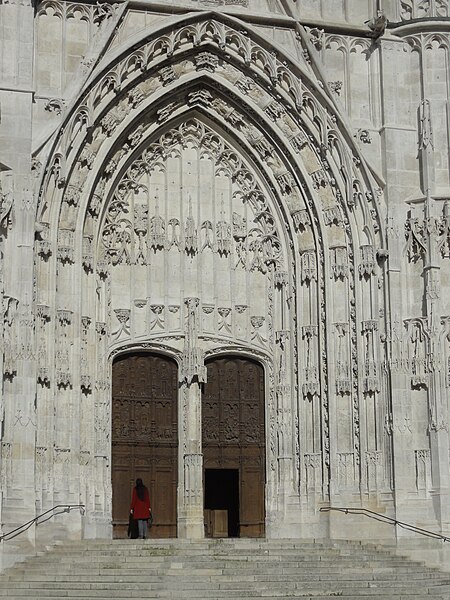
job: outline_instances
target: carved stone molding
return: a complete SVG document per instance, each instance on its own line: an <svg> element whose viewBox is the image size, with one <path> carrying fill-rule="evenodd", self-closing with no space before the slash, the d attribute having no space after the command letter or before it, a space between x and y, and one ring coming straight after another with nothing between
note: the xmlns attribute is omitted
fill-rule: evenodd
<svg viewBox="0 0 450 600"><path fill-rule="evenodd" d="M374 247L371 245L364 245L360 247L360 263L358 267L359 273L361 277L369 277L376 274L376 256Z"/></svg>
<svg viewBox="0 0 450 600"><path fill-rule="evenodd" d="M131 309L114 309L114 312L119 323L118 328L111 333L117 338L123 334L127 336L130 334L130 323Z"/></svg>
<svg viewBox="0 0 450 600"><path fill-rule="evenodd" d="M302 283L317 280L317 260L316 255L314 251L305 251L301 256L301 279Z"/></svg>
<svg viewBox="0 0 450 600"><path fill-rule="evenodd" d="M441 215L435 216L428 214L425 206L422 215L417 216L417 213L410 212L405 224L406 250L408 257L411 262L417 262L418 260L429 256L430 251L436 250L443 257L450 257L450 200L443 203Z"/></svg>
<svg viewBox="0 0 450 600"><path fill-rule="evenodd" d="M68 230L60 229L58 232L58 260L63 264L74 264L74 233L72 230Z"/></svg>
<svg viewBox="0 0 450 600"><path fill-rule="evenodd" d="M342 280L349 276L348 254L346 246L338 246L330 249L331 275L336 280L340 279Z"/></svg>
<svg viewBox="0 0 450 600"><path fill-rule="evenodd" d="M448 18L450 15L450 6L447 0L435 0L433 3L428 0L400 0L400 18L404 21L408 21L414 19L439 18Z"/></svg>

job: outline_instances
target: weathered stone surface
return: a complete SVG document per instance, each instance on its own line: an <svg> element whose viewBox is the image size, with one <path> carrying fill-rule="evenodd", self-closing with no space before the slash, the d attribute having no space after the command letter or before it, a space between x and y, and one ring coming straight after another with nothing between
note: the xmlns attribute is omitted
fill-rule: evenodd
<svg viewBox="0 0 450 600"><path fill-rule="evenodd" d="M13 1L0 3L0 234L2 319L0 323L1 519L5 531L59 503L86 504L86 517L47 529L72 536L107 537L111 534L111 368L115 356L126 351L163 352L179 364L179 424L178 522L180 535L202 537L201 388L205 379L205 359L222 353L250 356L262 364L266 374L266 530L268 537L390 537L386 529L358 528L351 534L317 516L319 504L362 506L449 535L450 531L449 398L450 374L450 211L448 58L450 31L448 2L389 1L379 14L375 2L311 0L283 3L257 1L171 3L169 7L46 0L34 6ZM186 468L186 456L199 458Z"/></svg>

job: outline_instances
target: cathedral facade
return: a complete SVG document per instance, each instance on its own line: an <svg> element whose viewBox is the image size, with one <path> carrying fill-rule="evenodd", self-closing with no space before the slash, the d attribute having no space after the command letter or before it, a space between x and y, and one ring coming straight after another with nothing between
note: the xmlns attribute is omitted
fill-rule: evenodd
<svg viewBox="0 0 450 600"><path fill-rule="evenodd" d="M120 2L4 0L0 2L0 229L2 318L0 324L2 383L0 391L0 519L4 533L59 504L84 505L84 515L71 512L29 532L17 546L51 538L125 536L133 480L141 476L150 489L155 515L153 536L198 538L211 534L214 510L227 510L229 536L394 539L402 533L380 523L320 510L330 506L371 510L445 535L450 533L449 402L450 370L450 8L448 0L193 0L189 2L138 0Z"/></svg>

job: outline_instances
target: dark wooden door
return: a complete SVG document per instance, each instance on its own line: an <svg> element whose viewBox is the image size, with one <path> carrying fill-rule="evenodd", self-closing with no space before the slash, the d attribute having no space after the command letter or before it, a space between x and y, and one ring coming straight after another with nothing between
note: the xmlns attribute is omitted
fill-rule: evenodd
<svg viewBox="0 0 450 600"><path fill-rule="evenodd" d="M202 440L205 469L237 469L239 473L239 536L244 537L260 537L265 535L265 446L264 375L262 367L257 363L244 358L230 357L221 357L207 363L207 382L204 387L202 403Z"/></svg>
<svg viewBox="0 0 450 600"><path fill-rule="evenodd" d="M177 425L177 366L175 362L162 356L140 353L117 358L113 365L112 388L112 495L113 527L114 537L126 537L131 494L136 478L140 477L149 489L151 504L154 515L153 527L149 532L149 537L176 537L176 503L178 436Z"/></svg>

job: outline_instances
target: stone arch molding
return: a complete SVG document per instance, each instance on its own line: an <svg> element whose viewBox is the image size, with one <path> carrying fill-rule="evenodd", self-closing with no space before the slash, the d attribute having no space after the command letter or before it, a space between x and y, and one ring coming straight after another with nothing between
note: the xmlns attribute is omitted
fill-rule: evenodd
<svg viewBox="0 0 450 600"><path fill-rule="evenodd" d="M268 359L268 504L274 521L287 512L278 505L281 490L299 501L311 495L328 495L331 476L343 494L370 490L388 470L382 422L367 434L366 420L386 413L378 338L383 326L383 276L377 259L383 247L382 198L337 111L310 71L268 45L250 27L223 15L200 14L178 20L121 50L104 66L100 65L66 116L50 150L39 193L36 269L40 346L38 372L41 394L49 402L48 385L58 396L56 420L64 415L82 393L79 406L80 448L84 469L91 469L96 509L110 512L107 460L109 449L110 355L122 347L156 342L181 355L182 411L188 405L190 385L205 378L204 356L224 348L241 348ZM330 449L330 437L336 434L335 405L339 401L344 419L342 444ZM55 432L54 448L71 450L70 425ZM198 493L182 487L186 475L182 469L179 494L185 507L198 500ZM185 440L194 425L185 420ZM79 355L79 370L70 368Z"/></svg>

